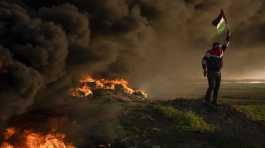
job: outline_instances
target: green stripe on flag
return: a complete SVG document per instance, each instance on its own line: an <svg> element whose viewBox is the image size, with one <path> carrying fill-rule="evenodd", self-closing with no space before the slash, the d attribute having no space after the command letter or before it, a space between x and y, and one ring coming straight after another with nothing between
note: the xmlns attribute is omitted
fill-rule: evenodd
<svg viewBox="0 0 265 148"><path fill-rule="evenodd" d="M219 33L221 33L225 31L226 27L226 23L223 17L218 24L217 27L218 34Z"/></svg>

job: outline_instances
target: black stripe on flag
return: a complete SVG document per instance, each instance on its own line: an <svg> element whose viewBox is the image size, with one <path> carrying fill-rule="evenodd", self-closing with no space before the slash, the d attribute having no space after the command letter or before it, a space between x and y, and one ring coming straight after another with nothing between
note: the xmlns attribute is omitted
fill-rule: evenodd
<svg viewBox="0 0 265 148"><path fill-rule="evenodd" d="M218 17L213 20L212 23L214 26L217 26L223 17L226 21L226 18L223 10L222 9Z"/></svg>

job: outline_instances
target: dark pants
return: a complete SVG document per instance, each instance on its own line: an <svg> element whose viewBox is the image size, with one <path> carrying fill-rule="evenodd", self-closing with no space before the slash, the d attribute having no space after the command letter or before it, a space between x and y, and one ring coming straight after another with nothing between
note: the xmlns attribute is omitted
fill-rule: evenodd
<svg viewBox="0 0 265 148"><path fill-rule="evenodd" d="M218 93L219 91L221 79L221 72L213 72L209 71L207 74L208 82L208 87L209 85L205 98L206 103L210 103L212 102L213 104L217 104Z"/></svg>

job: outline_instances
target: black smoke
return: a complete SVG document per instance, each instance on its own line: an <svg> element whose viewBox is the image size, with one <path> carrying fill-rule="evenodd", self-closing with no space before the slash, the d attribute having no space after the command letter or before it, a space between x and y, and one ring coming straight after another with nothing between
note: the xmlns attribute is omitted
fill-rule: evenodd
<svg viewBox="0 0 265 148"><path fill-rule="evenodd" d="M225 76L240 77L250 71L264 70L264 62L262 58L265 54L264 50L265 16L265 2L259 0L223 1L197 0L87 0L0 0L0 96L1 100L0 109L0 118L4 121L15 115L23 113L32 108L36 108L35 103L52 108L54 104L63 102L62 97L66 90L84 74L89 73L97 76L112 77L125 77L136 86L144 88L154 95L168 94L173 95L188 89L190 91L192 81L201 77L200 60L205 50L210 47L211 43L218 38L214 27L210 23L223 7L228 17L232 32L232 43L225 56Z"/></svg>

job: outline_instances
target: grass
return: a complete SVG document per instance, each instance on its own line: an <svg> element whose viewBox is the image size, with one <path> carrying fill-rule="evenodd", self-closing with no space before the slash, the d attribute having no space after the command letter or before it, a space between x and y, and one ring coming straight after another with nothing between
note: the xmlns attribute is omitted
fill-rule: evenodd
<svg viewBox="0 0 265 148"><path fill-rule="evenodd" d="M126 109L128 109L121 118L121 126L124 132L123 144L127 147L149 148L155 145L157 145L163 148L179 147L190 148L235 148L233 147L242 148L263 148L263 144L259 142L259 140L244 139L244 135L249 133L249 128L238 128L240 127L256 125L253 123L249 123L248 119L244 117L238 116L237 111L232 109L230 110L228 106L223 106L216 112L209 112L200 105L199 101L190 101L180 102L182 101L172 102L159 102L151 103L139 106L131 106ZM263 120L264 106L254 107L248 107L248 112L255 112L256 119ZM241 124L241 120L247 120L247 123Z"/></svg>
<svg viewBox="0 0 265 148"><path fill-rule="evenodd" d="M239 141L239 140L232 137L219 137L217 136L209 140L209 143L213 143L211 144L213 145L217 148L264 148L261 145L257 144L253 144L245 143L241 141Z"/></svg>
<svg viewBox="0 0 265 148"><path fill-rule="evenodd" d="M125 145L134 146L140 146L141 148L150 147L150 145L160 145L163 147L167 148L179 146L182 147L181 144L192 144L184 142L191 137L199 135L201 136L213 133L215 129L212 125L208 124L201 116L191 111L181 111L177 109L170 105L165 105L158 103L154 104L151 104L132 109L126 112L121 119L121 126L123 127L125 134L125 139L129 139L129 142ZM190 139L195 143L197 139ZM199 143L201 141L197 141Z"/></svg>
<svg viewBox="0 0 265 148"><path fill-rule="evenodd" d="M261 123L265 123L265 106L263 96L264 98L264 89L265 85L247 85L235 84L235 86L224 86L220 95L220 101L225 102L224 105L219 106L216 111L207 109L200 105L200 101L189 100L183 101L154 102L140 107L136 105L134 108L130 108L122 118L121 125L124 129L126 139L128 142L126 146L131 147L148 148L154 145L158 145L162 148L180 147L187 148L264 148L264 138L263 129L265 124L258 124ZM256 98L254 100L248 98ZM243 112L246 116L242 116Z"/></svg>
<svg viewBox="0 0 265 148"><path fill-rule="evenodd" d="M191 111L180 111L171 106L167 106L159 105L160 106L156 106L155 108L158 114L162 115L161 116L170 120L174 122L177 131L193 131L206 132L210 132L214 130L214 127L213 127L206 122L203 118Z"/></svg>
<svg viewBox="0 0 265 148"><path fill-rule="evenodd" d="M239 105L235 107L240 111L244 113L251 119L257 121L265 121L265 105Z"/></svg>

